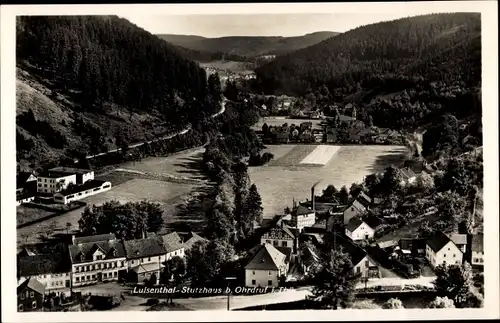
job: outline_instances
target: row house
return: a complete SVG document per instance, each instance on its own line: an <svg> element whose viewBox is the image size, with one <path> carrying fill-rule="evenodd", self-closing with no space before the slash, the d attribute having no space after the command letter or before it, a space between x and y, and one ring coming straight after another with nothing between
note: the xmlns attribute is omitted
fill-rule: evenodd
<svg viewBox="0 0 500 323"><path fill-rule="evenodd" d="M161 238L165 247L166 251L165 260L167 261L177 256L183 258L185 255L185 248L183 240L176 231L171 233L167 234L161 236Z"/></svg>
<svg viewBox="0 0 500 323"><path fill-rule="evenodd" d="M309 208L302 205L299 205L292 210L291 215L290 226L301 230L305 227L309 227L313 226L316 222L316 216L315 211Z"/></svg>
<svg viewBox="0 0 500 323"><path fill-rule="evenodd" d="M73 244L69 246L69 251L72 264L73 280L73 286L77 286L109 281L116 281L127 272L127 265L126 254L123 242L117 239L114 234L99 235L77 238L73 238Z"/></svg>
<svg viewBox="0 0 500 323"><path fill-rule="evenodd" d="M33 201L36 195L37 191L37 177L34 173L30 172L19 172L16 177L16 198L17 206L21 204L26 203Z"/></svg>
<svg viewBox="0 0 500 323"><path fill-rule="evenodd" d="M261 244L269 244L275 247L279 247L288 248L292 250L292 252L296 252L297 248L296 243L296 238L291 230L283 221L279 221L279 223L261 236Z"/></svg>

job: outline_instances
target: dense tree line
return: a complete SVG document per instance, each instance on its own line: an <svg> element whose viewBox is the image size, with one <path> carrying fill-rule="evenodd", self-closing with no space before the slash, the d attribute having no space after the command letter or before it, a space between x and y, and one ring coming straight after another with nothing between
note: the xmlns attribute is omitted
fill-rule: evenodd
<svg viewBox="0 0 500 323"><path fill-rule="evenodd" d="M124 19L113 16L24 16L17 19L17 56L19 62L25 62L37 69L42 77L50 81L52 86L75 96L80 103L83 111L102 111L104 103L112 103L143 111L156 112L160 114L171 123L180 125L203 119L204 115L214 111L206 102L207 88L207 78L204 70L195 63L187 59L173 46L130 23Z"/></svg>
<svg viewBox="0 0 500 323"><path fill-rule="evenodd" d="M428 123L445 112L451 112L460 117L468 116L480 111L480 93L475 89L481 85L481 32L480 15L472 13L453 13L428 15L406 18L359 27L315 45L283 56L257 69L257 82L255 90L270 94L288 93L306 97L320 105L336 102L360 102L359 119L366 121L371 117L374 125L402 129Z"/></svg>
<svg viewBox="0 0 500 323"><path fill-rule="evenodd" d="M127 239L135 239L144 237L147 232L156 232L163 226L163 211L160 204L145 201L137 202L130 202L122 204L117 201L106 202L101 206L89 206L85 208L79 221L78 221L81 232L86 235L92 235L108 233L114 233L118 238Z"/></svg>

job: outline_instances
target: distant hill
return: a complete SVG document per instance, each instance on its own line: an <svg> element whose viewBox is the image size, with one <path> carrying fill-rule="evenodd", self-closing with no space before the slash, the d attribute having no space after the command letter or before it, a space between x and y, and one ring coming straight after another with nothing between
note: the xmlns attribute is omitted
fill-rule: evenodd
<svg viewBox="0 0 500 323"><path fill-rule="evenodd" d="M303 49L282 56L256 69L257 77L256 91L270 94L313 95L318 101L352 103L358 104L358 116L367 120L371 117L375 124L396 128L412 127L416 124L430 122L445 112L451 112L462 118L481 113L480 99L481 69L481 18L479 13L454 13L425 15L362 26Z"/></svg>
<svg viewBox="0 0 500 323"><path fill-rule="evenodd" d="M279 55L310 46L329 38L337 35L339 33L325 31L323 32L317 32L301 36L291 37L272 36L268 37L260 36L234 36L214 38L206 38L198 36L162 34L157 36L175 45L180 46L194 50L208 52L222 52L244 56L252 57L264 55Z"/></svg>
<svg viewBox="0 0 500 323"><path fill-rule="evenodd" d="M113 16L24 16L17 19L17 80L16 84L17 108L17 162L23 169L36 168L48 164L101 152L122 145L169 133L175 133L189 125L195 126L218 109L209 98L210 88L205 71L195 62L186 58L178 49L124 19Z"/></svg>

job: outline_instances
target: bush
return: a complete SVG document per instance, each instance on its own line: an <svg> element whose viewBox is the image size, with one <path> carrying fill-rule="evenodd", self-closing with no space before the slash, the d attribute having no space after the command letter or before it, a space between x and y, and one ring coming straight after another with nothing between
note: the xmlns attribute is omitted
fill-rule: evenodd
<svg viewBox="0 0 500 323"><path fill-rule="evenodd" d="M430 304L429 302L428 308L455 308L454 302L452 299L448 299L448 297L441 297L437 296Z"/></svg>
<svg viewBox="0 0 500 323"><path fill-rule="evenodd" d="M387 301L386 301L382 307L382 308L387 309L402 309L404 308L402 303L401 300L400 300L396 298L392 298Z"/></svg>
<svg viewBox="0 0 500 323"><path fill-rule="evenodd" d="M358 301L353 304L352 308L355 309L381 309L381 306L373 302L373 300L361 300L363 301Z"/></svg>

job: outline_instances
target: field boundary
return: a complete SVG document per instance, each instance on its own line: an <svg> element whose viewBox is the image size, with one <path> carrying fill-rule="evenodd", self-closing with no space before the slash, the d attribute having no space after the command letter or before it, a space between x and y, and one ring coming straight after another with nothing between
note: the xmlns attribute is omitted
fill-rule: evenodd
<svg viewBox="0 0 500 323"><path fill-rule="evenodd" d="M61 211L49 210L55 212L53 213L35 220L29 221L22 224L17 225L16 228L17 229L23 228L52 218L63 215L72 211L83 208L87 206L87 202L81 202L85 204L84 205L80 205L76 207L68 209L68 210Z"/></svg>

